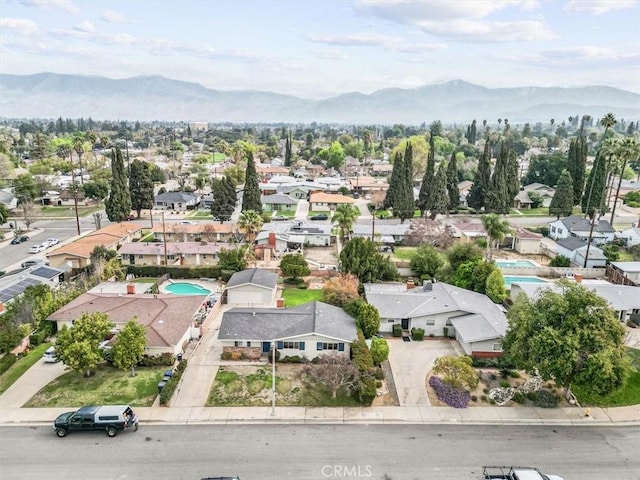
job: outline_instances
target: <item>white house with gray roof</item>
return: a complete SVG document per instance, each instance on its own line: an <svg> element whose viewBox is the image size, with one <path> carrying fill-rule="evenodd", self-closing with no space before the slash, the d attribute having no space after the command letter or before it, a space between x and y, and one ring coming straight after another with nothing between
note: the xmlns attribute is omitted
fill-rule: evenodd
<svg viewBox="0 0 640 480"><path fill-rule="evenodd" d="M585 259L587 257L586 268L606 267L607 258L602 250L592 243L589 247L587 252L587 241L577 237L569 237L557 240L556 253L569 259L572 265L580 267L585 267Z"/></svg>
<svg viewBox="0 0 640 480"><path fill-rule="evenodd" d="M406 284L394 283L364 284L366 301L378 309L381 319L380 332L391 332L394 324L400 324L403 330L410 330L415 327L424 329L426 335L442 336L446 327L448 336L456 338L465 352L470 355L488 357L501 355L501 340L507 332L507 320L503 309L492 301L485 295L443 283L426 283L422 286L414 287L410 282Z"/></svg>
<svg viewBox="0 0 640 480"><path fill-rule="evenodd" d="M233 274L227 283L225 290L226 303L230 305L247 306L271 306L275 305L277 290L278 275L268 270L257 268L251 268Z"/></svg>
<svg viewBox="0 0 640 480"><path fill-rule="evenodd" d="M236 351L246 358L256 358L269 353L273 340L281 358L295 356L311 360L323 354L335 354L349 356L351 342L357 338L356 321L341 308L316 301L288 308L259 308L255 309L245 308L234 308L225 312L222 319L218 337L223 346L223 351Z"/></svg>
<svg viewBox="0 0 640 480"><path fill-rule="evenodd" d="M589 238L591 227L591 220L575 215L571 216L559 219L549 223L549 236L555 240L572 237L577 237L586 240ZM593 242L597 244L612 242L616 232L608 221L601 219L595 221L591 237Z"/></svg>

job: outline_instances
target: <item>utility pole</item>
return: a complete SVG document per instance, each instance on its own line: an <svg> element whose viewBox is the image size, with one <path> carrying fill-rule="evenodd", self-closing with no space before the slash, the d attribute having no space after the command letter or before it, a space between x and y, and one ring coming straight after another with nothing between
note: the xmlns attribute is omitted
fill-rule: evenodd
<svg viewBox="0 0 640 480"><path fill-rule="evenodd" d="M166 239L165 217L165 213L163 209L162 214L162 227L163 237L164 257L164 265L167 266L168 264L167 246Z"/></svg>
<svg viewBox="0 0 640 480"><path fill-rule="evenodd" d="M587 268L588 259L592 238L593 229L594 229L596 215L598 214L598 209L594 209L594 214L591 220L590 230L589 234L588 241L583 268Z"/></svg>
<svg viewBox="0 0 640 480"><path fill-rule="evenodd" d="M81 233L80 229L79 214L78 208L77 187L75 179L75 173L73 164L72 153L70 153L71 168L72 176L72 183L75 213L77 232L78 237Z"/></svg>
<svg viewBox="0 0 640 480"><path fill-rule="evenodd" d="M275 417L276 390L276 366L275 368L276 360L276 341L275 338L272 342L272 400L272 406L271 415Z"/></svg>

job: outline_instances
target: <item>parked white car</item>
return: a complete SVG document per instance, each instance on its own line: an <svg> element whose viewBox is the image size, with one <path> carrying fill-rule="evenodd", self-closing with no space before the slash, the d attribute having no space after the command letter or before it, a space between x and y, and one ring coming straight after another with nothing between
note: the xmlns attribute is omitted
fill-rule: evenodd
<svg viewBox="0 0 640 480"><path fill-rule="evenodd" d="M56 245L59 243L59 239L55 238L47 238L46 243L48 243L49 247Z"/></svg>
<svg viewBox="0 0 640 480"><path fill-rule="evenodd" d="M39 253L45 250L47 248L42 245L34 245L30 247L28 252L34 254Z"/></svg>

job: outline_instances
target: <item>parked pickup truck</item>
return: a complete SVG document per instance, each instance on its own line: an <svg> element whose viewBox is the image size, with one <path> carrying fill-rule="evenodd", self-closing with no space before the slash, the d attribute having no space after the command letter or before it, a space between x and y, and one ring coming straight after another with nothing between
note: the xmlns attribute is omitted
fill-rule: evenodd
<svg viewBox="0 0 640 480"><path fill-rule="evenodd" d="M483 466L483 479L486 480L564 480L560 477L555 475L545 474L538 469L534 467L506 466Z"/></svg>
<svg viewBox="0 0 640 480"><path fill-rule="evenodd" d="M85 406L74 412L66 412L57 417L54 423L54 429L58 437L65 437L69 432L76 431L88 431L101 430L105 431L109 437L115 437L119 431L131 428L136 432L138 428L138 417L128 405L108 405L106 406Z"/></svg>

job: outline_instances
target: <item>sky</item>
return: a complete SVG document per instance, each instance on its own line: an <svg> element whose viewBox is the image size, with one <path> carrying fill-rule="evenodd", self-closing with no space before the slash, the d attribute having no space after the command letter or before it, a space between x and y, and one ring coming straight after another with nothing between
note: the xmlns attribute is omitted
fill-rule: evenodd
<svg viewBox="0 0 640 480"><path fill-rule="evenodd" d="M0 0L0 73L27 74L50 72L125 78L142 75L156 75L196 83L217 90L262 90L318 99L355 91L367 94L386 88L411 88L458 79L489 87L606 85L640 93L640 0L428 0L424 1L390 0L173 1L135 0Z"/></svg>

